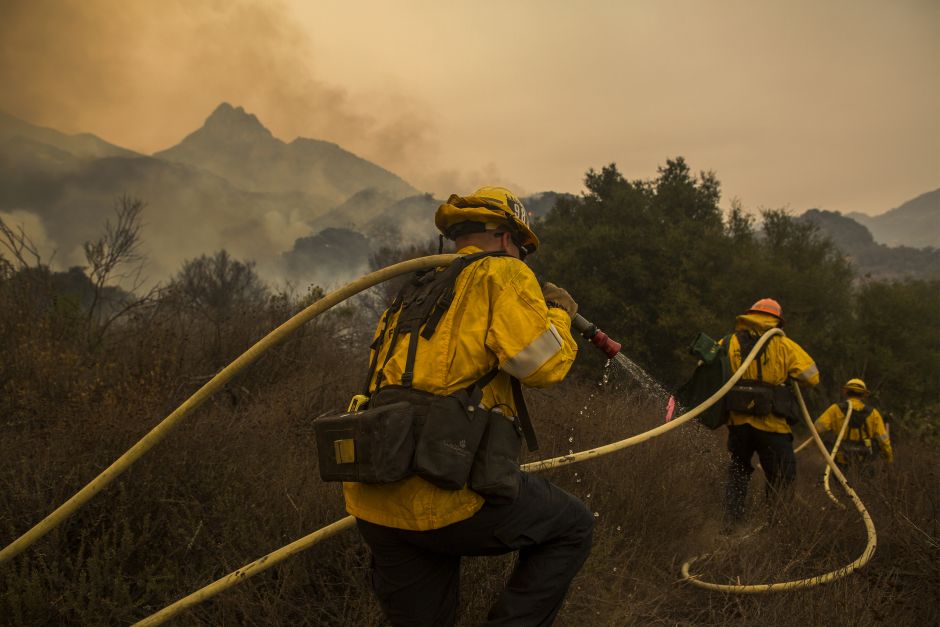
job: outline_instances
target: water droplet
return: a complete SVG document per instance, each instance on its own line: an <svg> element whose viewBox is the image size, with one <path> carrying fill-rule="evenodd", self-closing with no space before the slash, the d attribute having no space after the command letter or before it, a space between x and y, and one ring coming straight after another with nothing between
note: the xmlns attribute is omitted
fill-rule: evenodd
<svg viewBox="0 0 940 627"><path fill-rule="evenodd" d="M586 498L589 499L591 498L591 493L587 493Z"/></svg>
<svg viewBox="0 0 940 627"><path fill-rule="evenodd" d="M616 528L617 531L621 531L622 529L620 525L619 524Z"/></svg>
<svg viewBox="0 0 940 627"><path fill-rule="evenodd" d="M616 568L618 567L613 567L613 572L616 573L618 569Z"/></svg>
<svg viewBox="0 0 940 627"><path fill-rule="evenodd" d="M599 517L599 512L595 511L593 514L594 517L597 518Z"/></svg>
<svg viewBox="0 0 940 627"><path fill-rule="evenodd" d="M570 443L573 442L574 438L575 437L571 436L568 438L568 442Z"/></svg>

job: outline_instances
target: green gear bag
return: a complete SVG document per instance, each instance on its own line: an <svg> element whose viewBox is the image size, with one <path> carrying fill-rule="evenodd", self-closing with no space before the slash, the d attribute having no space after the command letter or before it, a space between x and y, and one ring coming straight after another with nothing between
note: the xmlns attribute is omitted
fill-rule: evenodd
<svg viewBox="0 0 940 627"><path fill-rule="evenodd" d="M699 405L715 393L732 376L727 348L731 335L727 336L719 343L701 332L689 347L689 353L698 356L700 360L698 365L689 380L677 389L674 395L683 412ZM723 398L697 416L697 421L712 430L726 424L728 415Z"/></svg>

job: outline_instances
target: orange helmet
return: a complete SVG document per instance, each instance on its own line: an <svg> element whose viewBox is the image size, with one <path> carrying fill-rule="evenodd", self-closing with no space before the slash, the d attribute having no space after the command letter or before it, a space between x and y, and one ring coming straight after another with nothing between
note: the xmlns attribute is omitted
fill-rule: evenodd
<svg viewBox="0 0 940 627"><path fill-rule="evenodd" d="M782 307L776 300L769 298L763 298L754 303L746 313L766 313L774 316L779 319L782 324L784 320L782 314Z"/></svg>

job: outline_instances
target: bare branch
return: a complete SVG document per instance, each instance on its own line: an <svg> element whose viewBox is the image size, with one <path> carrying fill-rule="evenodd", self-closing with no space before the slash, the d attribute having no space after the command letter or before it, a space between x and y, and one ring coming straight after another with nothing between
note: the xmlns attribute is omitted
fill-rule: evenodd
<svg viewBox="0 0 940 627"><path fill-rule="evenodd" d="M41 266L41 256L37 246L26 233L21 223L15 231L0 217L0 243L12 256L13 261L18 265L18 269L37 268ZM8 261L7 264L14 265Z"/></svg>
<svg viewBox="0 0 940 627"><path fill-rule="evenodd" d="M143 258L138 251L141 240L141 228L140 215L145 206L142 200L130 197L124 194L115 203L116 222L106 221L104 235L95 241L84 243L84 250L88 266L88 275L94 286L93 300L88 312L89 321L98 315L102 297L108 283L132 277L132 292L142 285L141 273L143 266ZM118 272L119 268L130 266L130 270L124 273ZM117 317L112 316L106 321L108 325ZM120 309L119 315L126 313L127 309Z"/></svg>
<svg viewBox="0 0 940 627"><path fill-rule="evenodd" d="M141 261L142 257L138 251L141 240L140 235L141 228L140 215L145 206L141 200L124 195L115 202L116 223L112 224L109 219L106 223L104 236L93 242L86 242L84 246L86 259L89 264L89 277L97 286L102 287L112 278L125 278L125 275L111 277L118 267L134 264Z"/></svg>

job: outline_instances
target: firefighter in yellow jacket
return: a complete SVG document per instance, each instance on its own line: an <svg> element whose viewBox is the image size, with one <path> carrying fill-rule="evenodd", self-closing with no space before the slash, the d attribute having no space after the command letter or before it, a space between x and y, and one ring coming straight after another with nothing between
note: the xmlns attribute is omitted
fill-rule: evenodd
<svg viewBox="0 0 940 627"><path fill-rule="evenodd" d="M464 484L460 489L444 489L417 475L386 484L344 482L346 506L372 553L372 586L386 616L395 625L450 625L455 622L461 556L492 555L518 551L518 560L506 587L488 613L488 625L548 625L554 620L570 583L589 554L594 518L582 502L543 478L519 472L516 465L515 496L492 500ZM436 211L435 224L444 236L455 241L459 254L496 253L473 261L457 276L451 301L429 338L393 340L399 315L390 310L381 318L373 344L369 390L372 398L404 387L442 397L482 384L480 407L517 419L523 412L520 387L514 395L513 378L525 386L547 387L564 379L578 351L569 326L578 306L566 291L547 282L543 287L521 259L539 246L523 204L507 188L484 187L465 197L453 195Z"/></svg>
<svg viewBox="0 0 940 627"><path fill-rule="evenodd" d="M883 417L876 408L865 403L863 399L868 396L868 388L861 378L852 378L842 387L846 399L845 403L834 403L814 422L819 433L830 432L838 434L842 431L849 404L852 408L852 413L847 431L840 444L835 459L842 468L872 460L875 456L872 444L877 444L883 458L889 463L893 463L893 450Z"/></svg>
<svg viewBox="0 0 940 627"><path fill-rule="evenodd" d="M730 390L725 399L728 416L728 448L730 455L726 493L725 529L730 530L743 519L749 479L754 470L751 460L756 451L766 478L767 496L771 497L789 488L796 476L796 464L792 446L793 437L790 425L799 419L799 407L788 382L793 379L803 386L815 386L819 381L819 372L813 360L802 347L788 337L777 335L766 343L736 386ZM736 317L735 331L729 338L728 354L731 370L737 370L763 333L784 323L782 308L776 300L765 298L756 302L743 314Z"/></svg>

